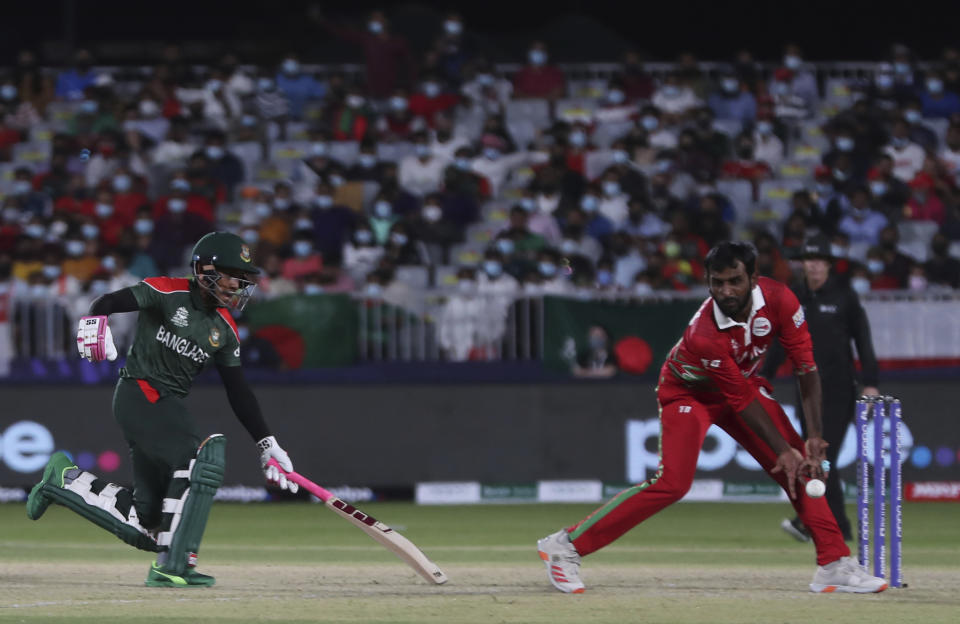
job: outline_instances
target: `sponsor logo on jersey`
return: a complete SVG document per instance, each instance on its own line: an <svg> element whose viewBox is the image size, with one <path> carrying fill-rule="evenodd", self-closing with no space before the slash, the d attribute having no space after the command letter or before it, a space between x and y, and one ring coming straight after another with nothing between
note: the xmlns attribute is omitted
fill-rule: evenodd
<svg viewBox="0 0 960 624"><path fill-rule="evenodd" d="M208 339L211 345L217 349L220 345L220 331L216 327L212 327Z"/></svg>
<svg viewBox="0 0 960 624"><path fill-rule="evenodd" d="M199 364L203 363L209 358L209 354L204 351L197 345L188 339L180 337L173 333L166 330L161 325L156 335L156 340L171 350Z"/></svg>
<svg viewBox="0 0 960 624"><path fill-rule="evenodd" d="M801 305L792 317L795 327L799 328L803 324L805 319L804 315L804 311Z"/></svg>
<svg viewBox="0 0 960 624"><path fill-rule="evenodd" d="M713 368L720 368L721 361L718 359L711 360L706 358L701 358L702 365L706 368L708 367Z"/></svg>
<svg viewBox="0 0 960 624"><path fill-rule="evenodd" d="M246 244L242 244L241 247L240 257L243 262L250 262L251 260L250 248Z"/></svg>
<svg viewBox="0 0 960 624"><path fill-rule="evenodd" d="M770 333L772 327L769 319L762 317L758 317L753 321L752 330L753 335L760 337L765 336Z"/></svg>
<svg viewBox="0 0 960 624"><path fill-rule="evenodd" d="M820 306L820 312L825 313L836 313L838 308L836 305L822 304Z"/></svg>
<svg viewBox="0 0 960 624"><path fill-rule="evenodd" d="M189 318L188 312L185 307L180 306L176 311L173 316L170 320L172 324L176 325L178 327L184 328L188 326Z"/></svg>

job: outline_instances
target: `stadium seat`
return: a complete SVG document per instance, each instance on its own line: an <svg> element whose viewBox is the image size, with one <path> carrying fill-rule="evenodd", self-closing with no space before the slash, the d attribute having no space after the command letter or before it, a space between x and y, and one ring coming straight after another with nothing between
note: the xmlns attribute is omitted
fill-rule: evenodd
<svg viewBox="0 0 960 624"><path fill-rule="evenodd" d="M344 165L349 167L355 163L359 154L359 143L354 141L335 141L327 144L329 152L331 158L338 161Z"/></svg>
<svg viewBox="0 0 960 624"><path fill-rule="evenodd" d="M612 143L628 134L635 124L635 121L624 121L620 122L613 122L599 123L594 130L591 139L595 146L605 149L609 147Z"/></svg>
<svg viewBox="0 0 960 624"><path fill-rule="evenodd" d="M278 168L288 173L288 175L293 173L298 163L309 153L310 143L305 141L283 141L270 144L268 155L268 160Z"/></svg>
<svg viewBox="0 0 960 624"><path fill-rule="evenodd" d="M529 122L534 128L541 129L548 127L551 124L549 103L545 100L541 99L522 99L508 101L505 107L505 116L508 123L515 121L523 120Z"/></svg>
<svg viewBox="0 0 960 624"><path fill-rule="evenodd" d="M419 289L423 289L427 288L429 281L429 272L427 267L421 266L398 266L395 273L395 278L399 281L413 288Z"/></svg>
<svg viewBox="0 0 960 624"><path fill-rule="evenodd" d="M377 156L380 161L389 161L398 162L405 157L414 153L415 147L413 143L407 142L399 142L395 143L379 143L377 146Z"/></svg>
<svg viewBox="0 0 960 624"><path fill-rule="evenodd" d="M46 163L50 160L52 149L52 145L51 141L31 141L33 142L18 143L13 146L13 161L19 165L28 164Z"/></svg>
<svg viewBox="0 0 960 624"><path fill-rule="evenodd" d="M926 246L928 246L939 228L938 223L931 221L901 221L898 225L898 229L901 243L913 243L918 242Z"/></svg>

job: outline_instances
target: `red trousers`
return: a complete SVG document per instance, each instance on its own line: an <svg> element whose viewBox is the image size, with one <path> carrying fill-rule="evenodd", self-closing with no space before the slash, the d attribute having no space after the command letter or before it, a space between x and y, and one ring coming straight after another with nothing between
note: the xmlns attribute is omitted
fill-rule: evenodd
<svg viewBox="0 0 960 624"><path fill-rule="evenodd" d="M587 555L607 545L649 517L682 498L692 485L698 458L707 430L713 424L718 425L754 457L768 474L776 462L776 455L726 403L702 403L685 389L666 386L658 390L661 425L661 456L659 469L650 479L623 491L583 520L567 529L579 555ZM824 565L850 554L825 498L810 498L803 492L802 485L797 484L797 498L791 501L799 517L811 533L816 549L818 565ZM789 444L805 455L805 446L778 403L762 391L759 400L781 434ZM783 472L769 475L786 489L786 479Z"/></svg>

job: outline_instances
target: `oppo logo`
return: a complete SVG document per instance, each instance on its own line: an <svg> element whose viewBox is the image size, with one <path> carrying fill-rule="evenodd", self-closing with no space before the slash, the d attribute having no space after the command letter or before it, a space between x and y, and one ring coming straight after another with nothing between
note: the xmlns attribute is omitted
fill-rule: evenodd
<svg viewBox="0 0 960 624"><path fill-rule="evenodd" d="M10 425L0 436L0 460L6 467L15 472L28 473L39 471L46 465L54 448L54 442L53 437L49 430L39 423L28 421L19 421Z"/></svg>

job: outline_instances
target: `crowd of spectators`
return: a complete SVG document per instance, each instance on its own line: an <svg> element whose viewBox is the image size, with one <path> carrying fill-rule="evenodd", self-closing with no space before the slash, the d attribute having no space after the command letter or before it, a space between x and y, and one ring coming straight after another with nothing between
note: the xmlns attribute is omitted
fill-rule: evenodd
<svg viewBox="0 0 960 624"><path fill-rule="evenodd" d="M619 292L643 296L659 290L688 290L703 286L702 258L713 243L730 237L751 238L759 248L759 272L786 281L792 277L791 250L818 231L829 236L839 261L834 269L858 290L960 288L960 263L950 249L960 238L960 54L952 48L922 68L901 45L866 78L823 81L792 44L772 73L743 52L722 71L702 72L696 58L686 54L663 76L648 75L636 53L626 53L616 75L577 83L554 64L544 43L533 41L520 68L505 76L469 44L461 17L450 13L428 54L418 59L382 13L376 12L358 29L311 14L318 28L364 50L365 75L313 71L292 51L273 66L250 67L231 54L204 68L185 63L176 44L164 50L164 61L143 71L99 68L89 52L80 49L68 69L41 68L34 52L24 51L0 75L0 297L66 297L80 310L93 296L151 275L188 273L190 247L203 233L217 228L238 232L252 247L264 270L257 296L361 291L401 301L427 284L454 287L461 296Z"/></svg>

